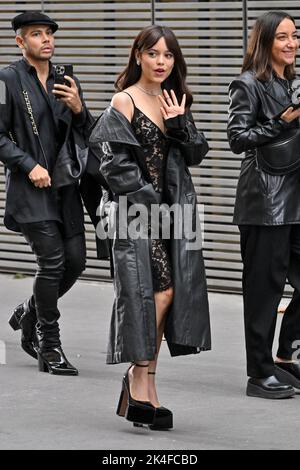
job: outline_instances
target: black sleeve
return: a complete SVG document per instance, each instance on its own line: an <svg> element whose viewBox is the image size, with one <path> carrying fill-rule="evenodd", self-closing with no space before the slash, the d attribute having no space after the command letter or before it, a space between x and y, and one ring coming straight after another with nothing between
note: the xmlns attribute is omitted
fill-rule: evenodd
<svg viewBox="0 0 300 470"><path fill-rule="evenodd" d="M181 142L186 142L188 139L188 133L186 127L186 123L187 119L185 114L181 115L179 115L173 118L166 119L164 122L167 130L167 136L176 140L183 141Z"/></svg>
<svg viewBox="0 0 300 470"><path fill-rule="evenodd" d="M171 126L170 130L168 129L169 138L171 132L171 140L179 147L187 166L199 165L209 150L209 146L203 133L197 130L193 118L192 114L189 109L185 115L181 115L165 121L167 126ZM169 125L166 121L170 121Z"/></svg>
<svg viewBox="0 0 300 470"><path fill-rule="evenodd" d="M16 142L12 141L16 138L13 128L12 130L12 114L13 104L9 89L7 85L7 77L4 77L0 72L0 160L11 170L18 168L28 175L37 164L36 160L30 155L19 148Z"/></svg>
<svg viewBox="0 0 300 470"><path fill-rule="evenodd" d="M227 130L228 138L231 150L235 153L239 154L247 150L266 144L276 137L285 129L291 126L281 119L271 119L266 121L262 124L257 124L257 119L259 107L259 100L245 83L240 80L234 80L229 87L229 98L230 102L229 109L229 116Z"/></svg>
<svg viewBox="0 0 300 470"><path fill-rule="evenodd" d="M91 127L95 119L93 117L87 108L83 96L83 92L79 81L75 76L74 79L78 88L79 95L82 103L82 110L80 113L76 114L73 113L73 125L84 133L86 137L87 138Z"/></svg>

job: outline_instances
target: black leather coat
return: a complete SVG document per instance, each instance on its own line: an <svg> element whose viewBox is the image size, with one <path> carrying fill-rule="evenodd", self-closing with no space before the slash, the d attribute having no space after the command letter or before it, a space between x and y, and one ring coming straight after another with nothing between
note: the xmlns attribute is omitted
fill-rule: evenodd
<svg viewBox="0 0 300 470"><path fill-rule="evenodd" d="M153 360L156 352L156 316L152 280L150 239L134 238L120 239L118 230L114 233L113 250L115 297L111 323L107 362L112 363L127 362L139 360ZM170 246L174 300L168 316L165 331L165 336L172 356L195 353L209 349L211 345L207 291L202 249L187 250L188 241L184 236L180 239L171 239ZM109 107L100 118L91 135L90 140L95 151L98 144L98 153L102 156L101 171L115 199L111 206L111 212L116 211L118 218L119 212L118 196L126 195L130 203L142 203L150 207L150 204L159 202L159 195L155 191L150 181L142 148L138 141L128 120L113 107ZM198 132L192 122L188 121L187 128L188 140L184 142L171 137L166 166L166 193L169 205L176 204L193 204L193 220L198 216L196 204L197 200L190 173L187 166L200 164L208 149L204 135Z"/></svg>
<svg viewBox="0 0 300 470"><path fill-rule="evenodd" d="M229 143L233 152L237 154L245 152L245 157L242 161L240 175L237 188L234 216L234 223L239 224L262 225L275 225L300 223L300 175L299 171L283 176L273 176L262 171L258 166L256 158L256 148L271 141L276 137L285 132L287 128L299 126L298 119L289 124L280 119L273 119L291 100L286 89L274 75L269 81L261 81L256 79L253 72L245 72L231 83L229 87L230 104L229 109L228 134Z"/></svg>

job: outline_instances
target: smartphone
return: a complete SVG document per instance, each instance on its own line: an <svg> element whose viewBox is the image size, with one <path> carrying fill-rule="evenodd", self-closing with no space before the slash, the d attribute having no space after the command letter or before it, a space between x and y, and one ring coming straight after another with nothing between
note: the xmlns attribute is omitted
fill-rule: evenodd
<svg viewBox="0 0 300 470"><path fill-rule="evenodd" d="M286 106L276 115L273 117L276 119L280 118L281 115L286 111L287 111L288 108L292 107L294 111L300 107L300 103L296 104L291 102L292 103L290 103Z"/></svg>
<svg viewBox="0 0 300 470"><path fill-rule="evenodd" d="M70 87L71 85L69 81L63 78L66 74L67 75L72 78L73 78L73 65L69 64L58 64L54 66L55 73L54 74L54 83L57 84L66 85Z"/></svg>

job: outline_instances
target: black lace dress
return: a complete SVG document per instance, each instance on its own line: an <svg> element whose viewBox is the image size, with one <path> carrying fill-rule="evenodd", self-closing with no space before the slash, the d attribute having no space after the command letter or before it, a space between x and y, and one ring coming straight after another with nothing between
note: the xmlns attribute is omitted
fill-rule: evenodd
<svg viewBox="0 0 300 470"><path fill-rule="evenodd" d="M143 149L147 166L154 189L158 192L163 193L164 187L164 180L165 168L168 146L168 142L164 134L158 126L139 109L135 105L133 101L134 109L134 115L131 123L135 133L136 137ZM172 287L171 267L170 258L168 250L168 241L163 239L151 239L152 251L152 272L154 292L160 292Z"/></svg>

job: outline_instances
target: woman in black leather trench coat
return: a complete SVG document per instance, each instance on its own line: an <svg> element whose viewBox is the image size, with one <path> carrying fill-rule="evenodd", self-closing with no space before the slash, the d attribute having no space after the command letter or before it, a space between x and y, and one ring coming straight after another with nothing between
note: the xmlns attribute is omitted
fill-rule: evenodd
<svg viewBox="0 0 300 470"><path fill-rule="evenodd" d="M296 360L300 341L300 170L284 175L274 175L263 172L257 160L257 148L272 141L279 136L283 136L287 129L299 127L300 111L290 107L287 111L282 112L291 101L296 76L294 68L295 58L299 45L294 19L285 12L271 11L259 17L254 26L245 58L241 75L230 84L229 90L230 102L228 128L228 135L230 146L233 152L238 154L245 152L238 183L234 216L234 223L239 225L241 236L241 251L244 268L243 275L244 312L248 376L247 395L265 398L282 398L294 395L295 391L293 387L300 389L300 366ZM284 315L280 331L279 346L275 363L272 356L272 348L276 323L277 309L282 296L287 278L295 290L293 297Z"/></svg>
<svg viewBox="0 0 300 470"><path fill-rule="evenodd" d="M172 412L160 406L155 387L155 373L163 332L172 356L191 354L210 349L210 329L206 283L201 243L191 249L195 237L189 238L184 230L181 237L175 237L173 232L188 220L173 222L170 239L151 237L147 229L154 227L151 213L151 224L145 223L145 237L136 237L128 232L122 238L121 231L126 225L134 222L137 216L132 212L138 203L146 209L147 215L161 203L181 209L188 205L191 209L190 220L198 231L197 237L199 242L200 228L197 210L197 199L188 166L199 165L209 148L204 135L196 130L189 108L193 99L185 84L186 66L176 39L172 31L162 26L150 26L141 31L133 45L128 65L116 82L117 91L112 100L112 104L100 118L92 133L90 140L95 151L103 152L100 169L110 189L113 199L110 208L110 219L115 213L117 222L113 235L113 254L115 298L111 323L107 363L133 362L124 376L117 414L125 417L130 421L147 424L157 429L172 428ZM124 219L124 196L129 207ZM163 219L167 218L169 212L164 212Z"/></svg>

